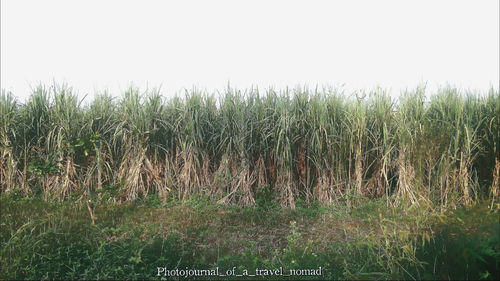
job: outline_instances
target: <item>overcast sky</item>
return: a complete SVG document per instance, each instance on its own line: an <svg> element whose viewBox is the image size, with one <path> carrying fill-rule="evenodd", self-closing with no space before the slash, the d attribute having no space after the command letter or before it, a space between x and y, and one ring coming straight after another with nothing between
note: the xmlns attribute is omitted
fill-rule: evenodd
<svg viewBox="0 0 500 281"><path fill-rule="evenodd" d="M270 86L277 88L307 84L311 87L327 84L352 89L370 88L378 85L398 93L400 88L411 87L426 82L430 89L449 83L459 87L486 90L491 87L499 88L499 0L452 1L371 1L270 1L185 1L137 1L1 0L1 88L12 92L23 101L32 87L39 83L66 82L82 95L105 89L117 95L132 83L142 88L162 86L162 94L172 95L180 90L194 86L211 91L215 89L223 90L228 84L243 89L253 85L263 89Z"/></svg>

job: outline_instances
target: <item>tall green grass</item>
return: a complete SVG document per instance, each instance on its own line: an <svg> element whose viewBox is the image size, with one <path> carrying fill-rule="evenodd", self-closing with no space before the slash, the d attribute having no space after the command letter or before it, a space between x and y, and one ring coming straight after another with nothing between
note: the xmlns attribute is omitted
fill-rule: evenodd
<svg viewBox="0 0 500 281"><path fill-rule="evenodd" d="M173 196L185 201L194 194L205 194L227 204L254 205L260 187L270 186L276 200L284 206L295 207L298 199L331 203L341 200L349 203L363 197L376 198L386 195L389 203L408 202L417 205L427 200L448 207L471 203L479 198L490 198L492 207L498 206L500 97L497 88L485 93L465 92L452 88L443 88L435 93L426 93L424 88L403 92L397 101L382 89L350 95L335 89L313 90L299 88L261 93L254 89L243 91L229 88L219 94L208 94L197 90L187 91L184 96L165 99L157 89L144 91L131 87L118 99L105 92L97 95L91 103L82 104L69 86L51 86L35 88L26 104L18 103L12 94L3 90L0 99L0 191L5 192L20 189L26 194L41 193L48 198L62 199L75 195L82 198L107 186L117 187L117 194L111 201L127 201L153 193L165 198Z"/></svg>

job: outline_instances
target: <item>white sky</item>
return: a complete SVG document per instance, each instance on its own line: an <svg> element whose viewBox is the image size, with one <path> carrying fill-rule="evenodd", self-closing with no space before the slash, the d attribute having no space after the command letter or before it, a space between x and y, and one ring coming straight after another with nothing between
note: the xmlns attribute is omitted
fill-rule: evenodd
<svg viewBox="0 0 500 281"><path fill-rule="evenodd" d="M345 89L357 89L381 86L399 94L399 89L426 82L430 88L449 83L459 87L487 90L490 86L499 87L499 0L451 1L352 1L235 1L137 1L1 0L1 88L12 92L22 101L28 96L31 87L39 83L66 82L82 95L105 89L116 95L133 83L141 88L162 86L162 94L172 95L185 87L190 89L194 86L211 91L224 89L228 83L241 89L257 86L261 89L271 86L278 88L307 84L311 87L326 84L336 86L343 84Z"/></svg>

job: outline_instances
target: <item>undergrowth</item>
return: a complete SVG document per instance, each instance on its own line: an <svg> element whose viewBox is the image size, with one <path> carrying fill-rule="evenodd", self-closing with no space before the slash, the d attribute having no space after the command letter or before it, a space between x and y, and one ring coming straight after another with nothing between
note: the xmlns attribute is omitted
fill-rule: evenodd
<svg viewBox="0 0 500 281"><path fill-rule="evenodd" d="M152 196L124 204L105 202L94 202L96 223L92 226L86 205L73 201L51 202L39 197L24 197L2 194L0 198L1 223L0 234L0 275L2 279L182 279L186 278L158 275L158 268L179 269L218 269L221 274L234 268L235 273L242 275L246 270L250 277L217 277L236 280L255 279L411 279L499 279L500 261L498 211L492 211L484 204L480 203L454 211L445 211L423 205L419 207L389 206L385 200L369 200L353 206L342 205L328 206L298 202L296 210L283 209L270 201L257 201L256 206L239 207L220 204L206 197L192 198L185 202L172 200L164 201ZM302 276L290 276L270 275L271 270L280 270L286 275L292 270L305 270ZM305 275L318 271L321 266L321 276ZM189 279L210 279L210 277L190 277Z"/></svg>

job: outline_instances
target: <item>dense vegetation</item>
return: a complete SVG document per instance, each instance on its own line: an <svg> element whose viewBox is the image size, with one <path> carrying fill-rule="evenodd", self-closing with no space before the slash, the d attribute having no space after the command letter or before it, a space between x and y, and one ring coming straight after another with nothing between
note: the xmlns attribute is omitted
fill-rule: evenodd
<svg viewBox="0 0 500 281"><path fill-rule="evenodd" d="M142 94L132 87L118 101L105 93L96 96L90 104L82 106L70 88L58 85L49 88L37 87L26 104L18 104L11 94L2 91L0 114L0 188L2 192L20 188L25 194L42 193L48 198L64 199L75 194L82 196L111 187L117 187L116 195L109 199L123 202L153 193L165 198L172 194L185 201L194 194L205 194L226 204L253 205L260 187L270 186L276 199L281 205L294 208L298 198L330 203L357 197L404 199L414 204L428 200L445 207L467 204L481 197L490 197L492 205L498 204L500 163L499 136L500 100L498 90L491 89L488 94L460 93L457 89L444 88L427 100L423 88L403 93L397 102L382 90L348 96L336 90L312 91L305 89L277 92L270 90L263 96L255 90L244 92L228 89L218 97L193 90L181 98L164 99L156 89Z"/></svg>
<svg viewBox="0 0 500 281"><path fill-rule="evenodd" d="M180 279L176 277L157 276L157 266L172 269L236 269L240 275L246 268L252 275L258 269L322 269L321 279L500 279L500 127L500 98L498 90L492 89L487 93L465 92L445 87L432 95L421 88L405 92L395 101L381 88L371 92L347 94L335 89L267 91L264 95L255 90L243 92L232 89L216 94L188 90L184 97L164 99L157 89L141 93L135 88L128 89L120 99L103 92L86 104L81 103L70 87L56 86L36 88L26 103L19 103L12 94L2 91L0 101L0 279ZM312 280L318 276L302 276Z"/></svg>

